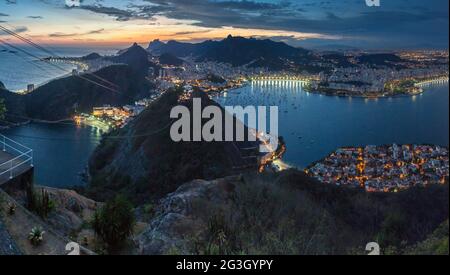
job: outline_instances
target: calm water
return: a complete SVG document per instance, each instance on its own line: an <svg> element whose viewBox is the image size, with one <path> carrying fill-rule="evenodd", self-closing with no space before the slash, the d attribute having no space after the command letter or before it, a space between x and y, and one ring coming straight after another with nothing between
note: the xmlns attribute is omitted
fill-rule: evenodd
<svg viewBox="0 0 450 275"><path fill-rule="evenodd" d="M12 91L25 90L28 84L33 84L38 85L54 78L68 74L76 66L62 63L57 64L60 69L37 59L15 49L0 45L0 81L4 83L7 88ZM109 48L101 48L59 47L46 47L58 56L73 57L83 56L93 52L97 52L101 54L111 54L117 51L117 49ZM26 46L20 46L20 48L40 58L48 57L49 54Z"/></svg>
<svg viewBox="0 0 450 275"><path fill-rule="evenodd" d="M85 169L89 157L98 143L99 134L95 129L88 127L77 127L73 125L60 124L56 125L38 124L32 124L0 132L33 149L35 161L35 179L38 184L56 187L60 187L78 185L82 183L79 173ZM67 72L47 64L16 50L0 45L0 81L4 83L7 88L13 91L26 89L27 84L39 84L60 76L67 74ZM67 47L46 47L59 56L73 57L82 56L95 52L104 55L113 54L120 49L103 47L99 48ZM48 57L47 54L30 47L20 46L20 48L25 50L40 58ZM58 63L58 66L62 67L70 72L73 66L66 64Z"/></svg>
<svg viewBox="0 0 450 275"><path fill-rule="evenodd" d="M394 143L427 143L448 146L449 142L449 85L433 86L429 87L424 94L413 97L402 97L371 100L355 98L331 97L303 92L301 86L292 82L264 83L259 82L236 90L230 91L216 100L223 105L256 105L260 106L279 105L279 132L285 139L287 143L287 152L284 160L291 165L303 168L311 163L324 157L339 147L346 146L374 144L378 145Z"/></svg>
<svg viewBox="0 0 450 275"><path fill-rule="evenodd" d="M263 86L259 85L248 86L232 91L217 99L223 105L279 105L279 126L281 135L285 137L288 148L285 159L289 164L303 168L312 162L322 158L341 146L374 144L403 143L429 143L449 146L449 96L448 85L431 87L421 96L371 100L330 97L306 93L300 86L276 84ZM43 185L58 187L66 187L82 183L79 173L83 171L90 155L98 143L99 132L92 128L61 124L54 125L42 124L31 124L1 132L35 150L35 174L36 182Z"/></svg>
<svg viewBox="0 0 450 275"><path fill-rule="evenodd" d="M88 159L91 154L99 142L100 134L96 129L85 126L77 126L69 124L40 124L35 123L2 131L1 133L34 150L35 182L41 185L56 187L65 187L83 184L80 174L86 168Z"/></svg>

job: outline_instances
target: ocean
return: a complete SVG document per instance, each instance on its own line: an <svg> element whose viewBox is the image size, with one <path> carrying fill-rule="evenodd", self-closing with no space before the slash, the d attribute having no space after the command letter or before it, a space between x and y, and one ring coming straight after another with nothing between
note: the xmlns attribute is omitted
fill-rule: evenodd
<svg viewBox="0 0 450 275"><path fill-rule="evenodd" d="M58 63L58 67L63 68L60 69L18 50L0 44L0 80L10 91L18 91L25 90L29 84L39 85L55 78L69 74L75 66L68 64ZM80 57L91 53L96 52L102 55L110 55L116 53L120 48L108 47L65 47L45 46L53 53L62 57ZM17 47L37 57L42 58L49 57L49 54L37 49L27 46L21 45Z"/></svg>
<svg viewBox="0 0 450 275"><path fill-rule="evenodd" d="M279 106L279 130L287 144L287 151L284 157L285 162L295 167L304 168L313 162L325 157L339 147L389 144L398 143L435 144L445 146L449 146L449 84L428 87L423 94L411 97L384 98L373 100L357 98L333 97L305 92L301 86L294 83L285 82L273 83L256 83L229 92L215 99L223 105ZM53 125L33 123L0 132L34 150L35 166L35 179L38 184L55 187L67 187L84 184L79 174L85 170L89 158L99 141L99 133L94 128L71 125ZM51 74L46 73L29 62L41 62L22 58L8 52L0 52L0 80L11 90L24 89L28 83L38 84L65 73L54 69ZM119 49L89 49L64 47L55 49L60 56L82 56L95 51L104 55L115 53Z"/></svg>
<svg viewBox="0 0 450 275"><path fill-rule="evenodd" d="M371 99L329 96L307 93L301 86L289 81L271 82L258 82L229 92L215 99L223 106L272 106L277 105L279 109L279 133L287 143L287 150L283 160L294 167L305 168L310 164L325 157L340 147L393 144L434 144L444 146L449 146L449 88L448 83L429 86L425 88L425 92L419 95L388 98Z"/></svg>

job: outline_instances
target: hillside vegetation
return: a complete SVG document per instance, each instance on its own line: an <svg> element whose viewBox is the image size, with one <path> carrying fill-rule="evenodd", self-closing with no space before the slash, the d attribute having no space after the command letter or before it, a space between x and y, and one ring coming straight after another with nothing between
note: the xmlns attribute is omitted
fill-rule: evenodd
<svg viewBox="0 0 450 275"><path fill-rule="evenodd" d="M18 120L17 116L30 117L34 119L53 120L57 120L69 118L77 112L91 112L94 106L102 106L106 104L114 106L121 106L132 103L137 99L148 96L152 87L150 83L142 76L136 73L134 69L127 65L112 65L95 72L96 75L113 83L117 86L104 82L89 74L82 75L88 81L77 76L70 76L63 78L54 80L44 85L39 87L31 93L24 95L20 95L4 90L0 90L0 98L4 98L7 110L9 115L7 117L9 121L14 121ZM94 81L102 85L110 88L110 90L95 84L89 81Z"/></svg>
<svg viewBox="0 0 450 275"><path fill-rule="evenodd" d="M168 193L173 191L182 184L194 179L213 179L233 173L230 154L225 147L231 143L223 142L174 142L170 135L170 127L175 120L170 118L170 112L173 107L179 104L178 99L181 90L177 89L166 93L128 125L124 128L116 131L104 138L91 157L89 164L91 179L88 189L88 194L99 200L109 198L117 192L125 194L135 202L140 203L150 199L159 199ZM217 105L203 93L198 93L194 96L202 99L202 108L212 104ZM192 99L184 104L192 111Z"/></svg>
<svg viewBox="0 0 450 275"><path fill-rule="evenodd" d="M434 185L426 187L416 187L400 193L367 193L359 189L320 184L296 169L276 174L247 174L239 179L231 178L207 182L195 181L184 185L161 201L151 225L139 239L145 253L152 254L286 254L366 254L365 247L368 242L379 242L382 254L448 254L448 205L448 185Z"/></svg>
<svg viewBox="0 0 450 275"><path fill-rule="evenodd" d="M54 120L67 118L74 114L75 111L82 112L90 112L94 106L102 106L106 104L117 106L121 106L133 102L134 100L147 94L150 87L145 81L145 79L136 74L129 66L123 65L113 65L100 70L95 74L117 85L118 89L108 84L104 85L118 91L116 92L112 91L75 76L71 76L66 78L55 80L45 85L38 88L31 93L25 96L26 110L28 116L41 119ZM85 75L86 78L99 82L99 80L89 75Z"/></svg>

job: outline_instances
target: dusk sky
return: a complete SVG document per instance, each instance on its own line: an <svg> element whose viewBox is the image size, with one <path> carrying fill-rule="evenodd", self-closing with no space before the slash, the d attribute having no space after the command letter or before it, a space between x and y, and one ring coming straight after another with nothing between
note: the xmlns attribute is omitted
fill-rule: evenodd
<svg viewBox="0 0 450 275"><path fill-rule="evenodd" d="M381 0L381 7L368 7L365 0L316 1L312 0L244 0L240 1L228 0L138 0L134 1L116 0L83 0L79 7L68 8L65 0L0 0L0 24L41 42L49 44L125 45L134 42L145 44L154 39L195 41L224 38L228 34L245 36L266 37L287 42L295 46L315 47L332 46L349 46L372 49L425 48L448 48L449 17L448 8L449 0ZM10 39L4 33L0 33L0 39Z"/></svg>

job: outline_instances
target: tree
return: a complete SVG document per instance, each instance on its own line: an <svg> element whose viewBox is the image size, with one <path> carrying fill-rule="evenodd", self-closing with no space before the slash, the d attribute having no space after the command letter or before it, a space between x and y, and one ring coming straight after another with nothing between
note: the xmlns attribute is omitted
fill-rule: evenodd
<svg viewBox="0 0 450 275"><path fill-rule="evenodd" d="M132 234L135 221L132 205L123 196L118 196L109 201L101 208L96 211L92 224L94 230L97 236L101 238L103 242L107 245L107 251L112 252L121 247L124 243Z"/></svg>
<svg viewBox="0 0 450 275"><path fill-rule="evenodd" d="M0 98L0 119L4 119L6 112L7 111L5 103L3 98Z"/></svg>

